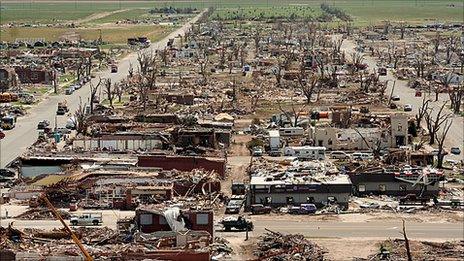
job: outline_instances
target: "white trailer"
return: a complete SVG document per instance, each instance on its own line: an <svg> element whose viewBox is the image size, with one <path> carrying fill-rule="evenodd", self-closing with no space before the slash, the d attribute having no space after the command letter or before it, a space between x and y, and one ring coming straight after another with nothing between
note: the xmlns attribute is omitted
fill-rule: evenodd
<svg viewBox="0 0 464 261"><path fill-rule="evenodd" d="M301 146L294 146L292 147L286 147L284 150L284 155L289 156L293 156L302 159L323 160L325 159L325 154L326 148L324 147Z"/></svg>

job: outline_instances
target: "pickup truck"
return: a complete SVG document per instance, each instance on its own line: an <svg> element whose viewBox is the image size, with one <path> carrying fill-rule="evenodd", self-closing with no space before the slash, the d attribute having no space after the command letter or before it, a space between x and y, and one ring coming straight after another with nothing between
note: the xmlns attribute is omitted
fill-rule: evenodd
<svg viewBox="0 0 464 261"><path fill-rule="evenodd" d="M231 231L233 227L234 228L240 231L244 231L249 230L247 231L252 231L254 227L252 222L247 220L241 216L237 216L239 217L227 217L220 221L219 223L223 225L225 231Z"/></svg>
<svg viewBox="0 0 464 261"><path fill-rule="evenodd" d="M76 216L71 217L70 221L71 225L75 226L79 225L84 226L90 225L94 225L96 226L101 224L102 222L102 213L83 213L82 215Z"/></svg>
<svg viewBox="0 0 464 261"><path fill-rule="evenodd" d="M415 194L409 194L405 196L400 198L399 200L400 204L416 203L420 202L421 204L425 204L429 202L430 201L430 197L422 197L418 196Z"/></svg>

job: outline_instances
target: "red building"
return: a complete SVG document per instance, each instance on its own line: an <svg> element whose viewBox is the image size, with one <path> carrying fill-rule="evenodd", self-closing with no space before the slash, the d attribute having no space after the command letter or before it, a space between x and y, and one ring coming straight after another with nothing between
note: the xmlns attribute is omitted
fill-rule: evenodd
<svg viewBox="0 0 464 261"><path fill-rule="evenodd" d="M139 230L144 233L151 233L159 231L172 231L176 229L169 217L167 219L166 214L168 212L163 212L159 210L143 209L137 209L135 219L136 224ZM185 225L183 229L188 230L199 231L203 231L208 232L213 238L213 228L214 224L213 217L213 211L209 210L179 210L176 214L176 221L182 220ZM172 209L168 211L176 211Z"/></svg>

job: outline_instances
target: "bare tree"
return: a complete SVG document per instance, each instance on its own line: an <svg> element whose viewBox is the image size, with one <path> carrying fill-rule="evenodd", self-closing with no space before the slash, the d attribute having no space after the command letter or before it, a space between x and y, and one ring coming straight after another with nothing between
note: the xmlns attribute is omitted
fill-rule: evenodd
<svg viewBox="0 0 464 261"><path fill-rule="evenodd" d="M80 99L78 108L77 109L74 113L74 126L75 124L77 134L82 134L86 135L87 129L88 127L87 116L85 113L85 109L86 105L84 104L82 104L82 100Z"/></svg>
<svg viewBox="0 0 464 261"><path fill-rule="evenodd" d="M284 66L284 62L282 60L278 60L277 64L276 65L273 69L272 71L275 77L276 81L276 87L279 88L281 87L282 75Z"/></svg>
<svg viewBox="0 0 464 261"><path fill-rule="evenodd" d="M351 61L354 67L355 67L355 71L358 71L360 67L364 61L364 55L362 53L358 52L353 52L355 53L351 53Z"/></svg>
<svg viewBox="0 0 464 261"><path fill-rule="evenodd" d="M434 38L432 38L432 43L434 47L434 56L437 56L439 49L439 48L441 41L441 36L439 31L438 30Z"/></svg>
<svg viewBox="0 0 464 261"><path fill-rule="evenodd" d="M402 21L399 23L400 29L400 39L404 39L405 30L406 28L405 23L406 22Z"/></svg>
<svg viewBox="0 0 464 261"><path fill-rule="evenodd" d="M203 59L200 59L200 61L198 63L200 69L200 73L202 77L202 84L205 85L207 84L208 74L207 68L209 63L209 60L207 56Z"/></svg>
<svg viewBox="0 0 464 261"><path fill-rule="evenodd" d="M435 143L437 134L444 122L445 122L452 117L452 114L443 114L443 111L447 103L446 101L440 108L434 118L433 113L433 108L430 108L425 112L424 117L429 134L429 144L431 145Z"/></svg>
<svg viewBox="0 0 464 261"><path fill-rule="evenodd" d="M446 64L450 64L452 56L452 55L456 49L456 45L458 41L458 39L456 36L452 35L451 35L445 43L446 49Z"/></svg>
<svg viewBox="0 0 464 261"><path fill-rule="evenodd" d="M129 64L128 75L131 79L133 76L134 71L132 63Z"/></svg>
<svg viewBox="0 0 464 261"><path fill-rule="evenodd" d="M413 261L411 252L410 247L409 240L406 233L405 225L405 221L403 218L402 223L403 223L403 227L402 231L403 229L402 235L404 236L406 251L407 256L408 260L409 261Z"/></svg>
<svg viewBox="0 0 464 261"><path fill-rule="evenodd" d="M306 98L306 102L307 104L311 103L311 99L313 94L320 82L319 83L319 78L318 76L314 74L308 78L304 74L300 72L297 76L297 87L303 94Z"/></svg>
<svg viewBox="0 0 464 261"><path fill-rule="evenodd" d="M415 117L416 119L416 124L419 129L421 126L422 121L428 109L429 104L430 100L428 99L426 99L425 94L422 101L422 105L419 107L418 111L418 115L417 113Z"/></svg>
<svg viewBox="0 0 464 261"><path fill-rule="evenodd" d="M112 84L111 79L108 78L104 80L104 91L107 96L107 100L109 101L110 108L111 106L113 109L114 92L114 88L112 88Z"/></svg>
<svg viewBox="0 0 464 261"><path fill-rule="evenodd" d="M451 108L452 108L454 113L457 114L459 114L461 110L461 105L464 98L464 83L460 83L462 84L460 86L456 86L454 87L449 90L449 95L451 103Z"/></svg>
<svg viewBox="0 0 464 261"><path fill-rule="evenodd" d="M96 95L99 88L101 84L102 80L100 77L98 83L95 87L95 84L94 86L91 80L90 83L90 113L93 114L94 102L95 104L96 99Z"/></svg>
<svg viewBox="0 0 464 261"><path fill-rule="evenodd" d="M155 58L153 52L143 52L139 51L137 54L137 60L139 64L139 70L140 74L144 75L148 72L149 68L152 64Z"/></svg>
<svg viewBox="0 0 464 261"><path fill-rule="evenodd" d="M253 39L254 39L255 51L255 57L258 57L259 55L259 50L260 34L260 28L258 27L255 32Z"/></svg>
<svg viewBox="0 0 464 261"><path fill-rule="evenodd" d="M290 122L292 127L296 127L298 124L299 117L300 117L302 113L305 109L307 104L305 104L297 108L295 103L292 98L291 103L291 112L289 111L284 110L280 101L278 101L279 109L286 117ZM293 118L293 121L290 120Z"/></svg>
<svg viewBox="0 0 464 261"><path fill-rule="evenodd" d="M123 80L122 82L116 83L114 85L114 92L115 94L118 98L118 103L121 103L123 92L124 94L124 87L125 89L127 82L126 84Z"/></svg>
<svg viewBox="0 0 464 261"><path fill-rule="evenodd" d="M443 130L440 132L435 136L438 147L437 160L438 158L437 164L437 168L442 168L443 166L444 152L444 143L448 134L449 131L452 125L452 119L447 118L443 126Z"/></svg>

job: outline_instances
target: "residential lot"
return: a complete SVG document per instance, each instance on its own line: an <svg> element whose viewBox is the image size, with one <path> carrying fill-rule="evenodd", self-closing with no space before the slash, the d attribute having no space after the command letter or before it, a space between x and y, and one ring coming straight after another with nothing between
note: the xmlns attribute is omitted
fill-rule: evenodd
<svg viewBox="0 0 464 261"><path fill-rule="evenodd" d="M189 2L103 1L1 1L0 126L0 255L8 260L143 260L150 259L173 260L463 260L464 189L464 70L461 2L421 1L239 1Z"/></svg>

